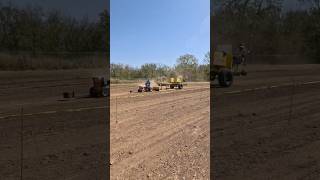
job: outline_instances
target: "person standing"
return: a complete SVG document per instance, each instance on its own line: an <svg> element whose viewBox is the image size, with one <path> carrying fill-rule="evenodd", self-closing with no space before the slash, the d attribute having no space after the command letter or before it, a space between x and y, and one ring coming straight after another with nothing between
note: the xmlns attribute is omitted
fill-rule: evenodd
<svg viewBox="0 0 320 180"><path fill-rule="evenodd" d="M238 66L240 65L240 73L241 75L245 75L247 74L245 68L247 64L246 59L246 57L249 51L248 51L243 43L240 43L239 48L238 63L239 63ZM237 66L237 71L239 71L238 67Z"/></svg>

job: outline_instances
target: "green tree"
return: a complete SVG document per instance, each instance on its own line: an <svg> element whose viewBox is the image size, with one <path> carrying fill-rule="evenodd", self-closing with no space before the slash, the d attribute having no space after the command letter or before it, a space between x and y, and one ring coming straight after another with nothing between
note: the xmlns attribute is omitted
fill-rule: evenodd
<svg viewBox="0 0 320 180"><path fill-rule="evenodd" d="M141 73L143 78L147 78L151 79L156 77L157 65L153 63L148 63L141 66Z"/></svg>
<svg viewBox="0 0 320 180"><path fill-rule="evenodd" d="M210 63L210 51L208 51L205 55L204 60L203 58L203 63L207 65L211 64Z"/></svg>
<svg viewBox="0 0 320 180"><path fill-rule="evenodd" d="M206 53L203 60L204 64L200 66L199 67L198 73L199 71L201 75L201 78L199 79L205 80L209 80L210 74L210 51Z"/></svg>
<svg viewBox="0 0 320 180"><path fill-rule="evenodd" d="M198 62L197 58L193 55L189 54L186 54L181 56L177 59L176 66L176 71L181 75L187 80L193 80L196 78L196 74L198 63Z"/></svg>

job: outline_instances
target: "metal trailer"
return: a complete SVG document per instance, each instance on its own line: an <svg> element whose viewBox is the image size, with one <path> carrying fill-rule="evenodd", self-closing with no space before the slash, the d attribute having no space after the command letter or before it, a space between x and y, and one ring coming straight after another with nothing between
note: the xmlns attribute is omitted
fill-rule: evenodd
<svg viewBox="0 0 320 180"><path fill-rule="evenodd" d="M177 88L178 89L182 89L185 84L184 84L180 82L177 82L173 83L158 83L158 85L162 91L162 87L165 86L167 90L168 89L172 89Z"/></svg>
<svg viewBox="0 0 320 180"><path fill-rule="evenodd" d="M180 75L180 77L173 78L173 77L169 79L169 82L159 82L158 85L162 90L162 86L165 86L167 90L168 89L172 89L176 88L178 89L182 89L184 85L187 85L183 83L183 79Z"/></svg>

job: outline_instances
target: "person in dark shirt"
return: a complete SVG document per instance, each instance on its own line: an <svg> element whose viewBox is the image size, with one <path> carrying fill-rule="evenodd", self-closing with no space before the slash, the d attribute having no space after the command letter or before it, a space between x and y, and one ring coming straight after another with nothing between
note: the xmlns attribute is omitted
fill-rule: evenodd
<svg viewBox="0 0 320 180"><path fill-rule="evenodd" d="M148 79L145 84L146 85L146 89L147 91L151 91L150 80Z"/></svg>
<svg viewBox="0 0 320 180"><path fill-rule="evenodd" d="M246 74L245 67L247 63L246 60L246 56L248 53L248 51L243 43L240 43L238 49L238 50L234 58L234 73L239 74L245 75Z"/></svg>

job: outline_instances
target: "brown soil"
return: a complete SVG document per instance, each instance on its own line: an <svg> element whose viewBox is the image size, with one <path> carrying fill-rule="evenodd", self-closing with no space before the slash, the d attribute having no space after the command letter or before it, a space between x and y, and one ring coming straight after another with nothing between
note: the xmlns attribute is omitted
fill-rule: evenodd
<svg viewBox="0 0 320 180"><path fill-rule="evenodd" d="M320 83L309 83L320 81L320 65L300 65L298 66L249 66L248 77L236 77L234 85L230 88L219 88L216 84L212 85L212 102L210 111L210 90L209 83L192 83L181 90L169 90L142 94L136 93L136 84L111 85L111 155L111 179L184 179L209 179L209 143L211 138L212 172L211 177L217 179L320 179L319 131ZM20 127L23 119L23 179L50 179L106 179L107 160L106 145L108 141L106 132L107 108L107 98L86 98L91 84L91 76L102 74L103 70L79 70L71 71L0 72L0 179L20 179L21 134ZM62 92L75 90L76 98L67 100L62 98ZM211 134L210 138L209 116L213 115ZM297 86L289 85L293 83Z"/></svg>
<svg viewBox="0 0 320 180"><path fill-rule="evenodd" d="M257 66L251 67L247 77L238 77L233 87L229 89L214 88L213 104L210 111L213 115L211 134L212 171L211 171L213 179L285 179L291 180L294 179L320 179L320 130L319 132L320 124L320 65L298 65L296 66Z"/></svg>
<svg viewBox="0 0 320 180"><path fill-rule="evenodd" d="M111 97L111 179L209 179L209 115L212 114L211 145L211 169L211 178L218 179L319 179L320 169L319 163L320 157L318 150L320 145L318 128L320 128L319 118L320 98L319 94L320 90L320 65L299 65L297 66L248 66L248 77L236 77L234 84L231 88L221 88L213 82L212 89L212 98L211 110L209 114L209 89L207 83L193 83L183 90L163 91L159 93L130 94L127 90L134 87L129 85L125 88L114 85Z"/></svg>
<svg viewBox="0 0 320 180"><path fill-rule="evenodd" d="M98 99L86 98L89 92L89 88L92 84L91 77L97 74L103 75L103 70L76 70L74 71L50 71L0 72L0 149L0 179L9 180L13 180L20 179L21 161L21 123L23 120L23 168L22 175L24 180L41 180L46 179L50 180L63 179L87 180L90 179L106 179L107 167L106 138L107 102L107 98ZM74 90L76 98L67 100L62 98L62 93L66 91L70 92Z"/></svg>
<svg viewBox="0 0 320 180"><path fill-rule="evenodd" d="M182 179L183 177L187 179L208 179L209 175L209 83L189 83L188 86L181 90L165 90L158 92L135 93L121 92L122 86L113 86L111 92L114 92L116 88L118 93L111 93L111 179L152 179ZM127 91L132 86L128 86Z"/></svg>

